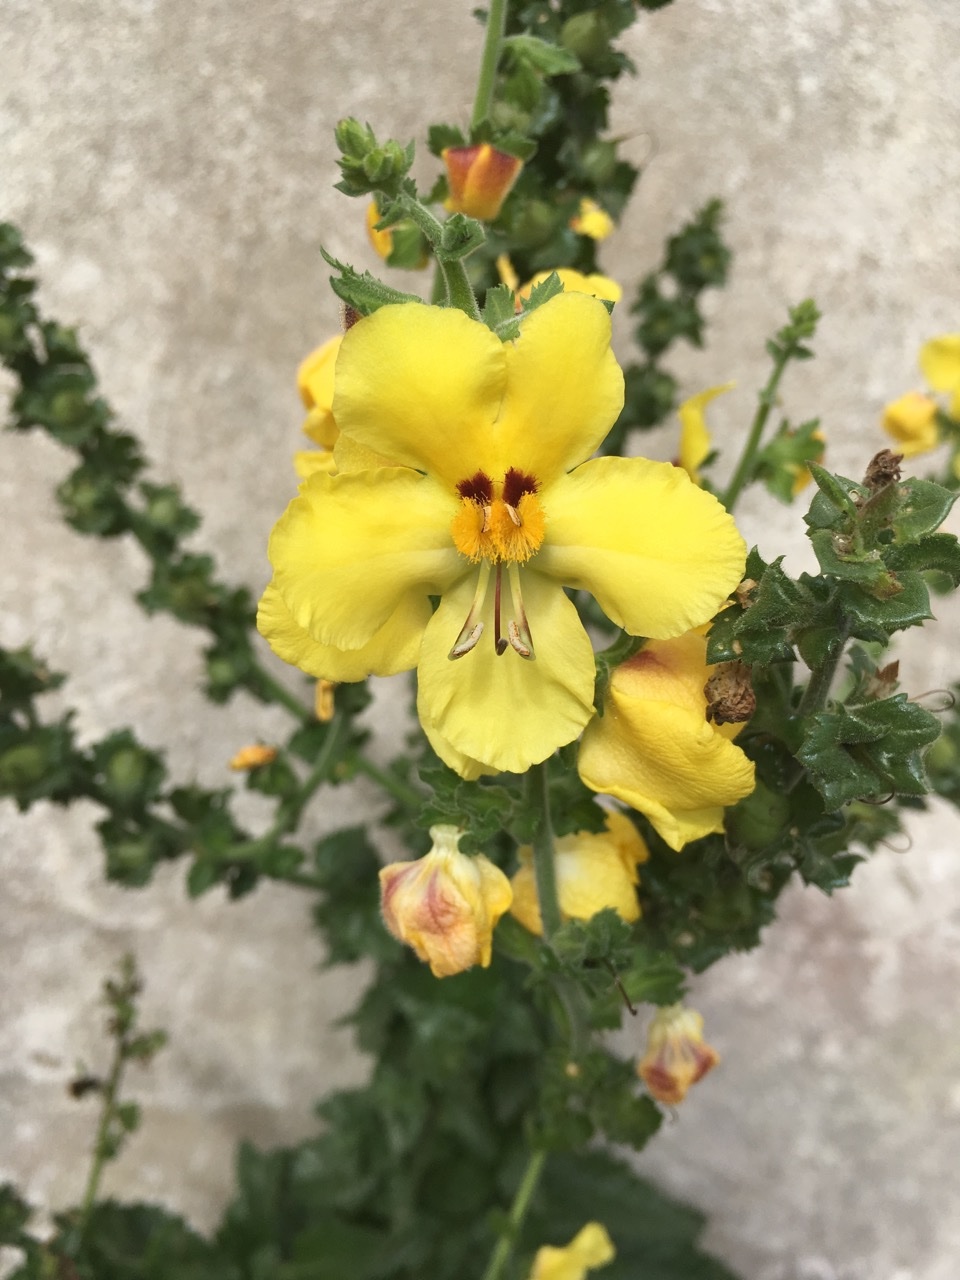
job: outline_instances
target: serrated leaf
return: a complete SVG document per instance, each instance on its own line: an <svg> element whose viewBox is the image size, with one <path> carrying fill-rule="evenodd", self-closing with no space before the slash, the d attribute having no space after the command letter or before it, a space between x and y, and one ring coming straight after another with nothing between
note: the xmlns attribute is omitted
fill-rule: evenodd
<svg viewBox="0 0 960 1280"><path fill-rule="evenodd" d="M932 617L928 588L920 574L908 572L895 576L901 590L885 599L880 599L853 584L846 584L841 587L837 597L838 603L847 615L851 635L861 639L883 642L896 631L920 624Z"/></svg>
<svg viewBox="0 0 960 1280"><path fill-rule="evenodd" d="M892 518L891 524L899 544L915 542L938 529L949 513L958 496L956 492L930 481L911 478L905 481L899 486L901 498L899 508Z"/></svg>
<svg viewBox="0 0 960 1280"><path fill-rule="evenodd" d="M580 61L572 52L560 46L527 34L520 34L506 37L503 41L503 49L514 59L525 64L546 76L572 74L580 69Z"/></svg>
<svg viewBox="0 0 960 1280"><path fill-rule="evenodd" d="M807 730L797 757L807 768L828 809L833 810L853 800L885 796L889 794L924 795L929 789L920 752L940 735L940 726L936 717L906 698L904 693L852 708L842 706L817 714Z"/></svg>
<svg viewBox="0 0 960 1280"><path fill-rule="evenodd" d="M331 287L337 296L363 316L371 314L383 306L401 303L423 303L418 295L401 292L384 284L366 271L359 273L352 267L341 262L321 248L323 259L340 274L330 278Z"/></svg>
<svg viewBox="0 0 960 1280"><path fill-rule="evenodd" d="M954 586L960 585L960 542L955 535L937 531L911 544L891 546L884 556L885 562L893 571L935 571L947 575Z"/></svg>
<svg viewBox="0 0 960 1280"><path fill-rule="evenodd" d="M892 579L879 550L855 553L844 549L843 535L829 529L821 528L812 531L809 536L821 568L825 574L841 579L858 583L866 588L881 587Z"/></svg>

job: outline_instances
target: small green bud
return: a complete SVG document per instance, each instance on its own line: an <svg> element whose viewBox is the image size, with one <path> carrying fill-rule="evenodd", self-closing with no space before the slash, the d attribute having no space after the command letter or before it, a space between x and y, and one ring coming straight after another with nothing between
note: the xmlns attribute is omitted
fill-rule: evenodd
<svg viewBox="0 0 960 1280"><path fill-rule="evenodd" d="M585 68L592 69L592 65L606 57L609 51L608 31L603 16L593 10L571 16L563 25L560 35L560 41L564 48L574 54Z"/></svg>
<svg viewBox="0 0 960 1280"><path fill-rule="evenodd" d="M0 794L14 794L40 783L53 764L42 742L29 741L12 746L0 754Z"/></svg>
<svg viewBox="0 0 960 1280"><path fill-rule="evenodd" d="M769 846L781 836L790 819L790 805L788 796L769 790L763 783L758 782L753 792L729 810L726 815L726 827L728 838L732 844L750 851L759 851Z"/></svg>

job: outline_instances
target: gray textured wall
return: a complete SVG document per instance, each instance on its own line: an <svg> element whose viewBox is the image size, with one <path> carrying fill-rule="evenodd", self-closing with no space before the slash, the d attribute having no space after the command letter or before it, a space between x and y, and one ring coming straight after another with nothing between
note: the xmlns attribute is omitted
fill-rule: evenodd
<svg viewBox="0 0 960 1280"><path fill-rule="evenodd" d="M373 267L355 205L333 192L332 124L346 112L405 137L437 119L467 120L479 39L467 5L276 0L245 6L179 0L3 0L0 9L0 215L18 220L39 257L45 305L63 320L80 322L113 405L145 442L159 478L175 477L207 518L196 545L214 548L231 578L261 584L267 531L290 495L299 413L291 378L300 356L337 323L316 246ZM689 392L735 376L740 387L714 407L719 432L741 432L764 371L763 342L790 302L813 293L825 312L816 363L791 372L785 393L796 416L822 413L835 467L857 473L876 446L881 403L916 383L915 350L927 335L959 327L956 193L960 179L960 9L944 0L683 0L639 21L627 40L642 74L617 92L614 124L649 167L606 260L611 273L631 282L656 261L664 236L711 194L726 198L736 263L730 288L710 301L715 322L709 352L682 352L673 363ZM761 951L724 962L698 983L698 1000L725 1061L643 1158L647 1171L712 1213L709 1243L751 1280L955 1280L960 1242L960 1052L954 1015L960 971L960 888L956 814L939 810L917 824L909 853L882 852L836 900L796 888ZM103 973L126 947L136 949L149 983L144 1016L169 1028L174 1044L133 1087L146 1106L145 1130L107 1179L124 1196L155 1196L209 1223L229 1188L231 1149L241 1135L270 1143L308 1129L312 1098L364 1070L334 1023L363 974L321 974L302 896L269 886L236 907L214 895L188 904L176 869L139 894L103 885L89 810L67 815L40 808L24 819L0 810L0 1177L16 1176L33 1199L56 1206L79 1193L93 1112L64 1095L76 1058L99 1062L97 994ZM200 639L165 619L147 620L131 601L145 568L135 549L84 542L62 526L50 494L70 463L43 438L0 441L4 533L0 641L34 642L55 667L68 670L84 738L133 721L147 742L168 747L177 774L224 784L225 762L239 743L280 732L280 716L246 701L216 712L197 693ZM942 685L957 666L954 618L908 638L907 689ZM769 553L789 546L794 569L806 563L798 515L749 499L744 530ZM386 753L395 719L386 698L373 718ZM367 812L372 794L357 786L350 813ZM649 447L669 457L673 442L661 431Z"/></svg>

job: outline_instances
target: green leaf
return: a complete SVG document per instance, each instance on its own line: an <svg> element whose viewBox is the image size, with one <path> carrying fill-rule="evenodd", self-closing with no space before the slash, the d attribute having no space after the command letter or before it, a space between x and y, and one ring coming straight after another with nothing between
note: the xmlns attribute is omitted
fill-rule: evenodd
<svg viewBox="0 0 960 1280"><path fill-rule="evenodd" d="M907 572L897 576L893 581L901 588L896 593L881 599L852 584L842 586L837 594L837 601L848 617L850 634L864 640L885 641L896 631L920 624L932 617L928 588L920 573Z"/></svg>
<svg viewBox="0 0 960 1280"><path fill-rule="evenodd" d="M509 57L528 66L546 76L572 74L580 69L580 61L571 51L560 46L527 34L521 34L505 37L502 46Z"/></svg>
<svg viewBox="0 0 960 1280"><path fill-rule="evenodd" d="M461 147L466 145L466 140L462 131L458 128L444 123L429 126L427 137L429 151L439 159L444 149L451 147Z"/></svg>
<svg viewBox="0 0 960 1280"><path fill-rule="evenodd" d="M884 556L885 563L892 571L934 571L947 575L954 587L960 585L960 542L954 534L935 532L909 544L891 546Z"/></svg>
<svg viewBox="0 0 960 1280"><path fill-rule="evenodd" d="M438 259L443 262L452 262L461 260L471 254L485 242L486 235L480 222L461 213L454 213L443 222L440 241L435 250Z"/></svg>
<svg viewBox="0 0 960 1280"><path fill-rule="evenodd" d="M959 494L930 481L911 478L899 484L901 500L898 508L891 521L893 530L898 542L903 543L915 542L939 528L949 513Z"/></svg>
<svg viewBox="0 0 960 1280"><path fill-rule="evenodd" d="M940 735L940 724L935 716L908 700L904 694L850 708L842 706L816 714L807 731L797 758L806 766L829 811L853 800L882 797L893 794L921 796L929 790L921 752Z"/></svg>
<svg viewBox="0 0 960 1280"><path fill-rule="evenodd" d="M385 285L368 272L359 273L352 267L339 261L321 248L323 259L339 274L330 278L331 287L338 297L362 316L371 314L383 306L401 303L423 302L418 295L401 292Z"/></svg>

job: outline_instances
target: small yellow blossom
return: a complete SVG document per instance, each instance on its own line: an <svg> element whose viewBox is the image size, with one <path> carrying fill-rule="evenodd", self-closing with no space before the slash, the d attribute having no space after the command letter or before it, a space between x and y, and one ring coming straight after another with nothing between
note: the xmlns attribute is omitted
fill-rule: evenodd
<svg viewBox="0 0 960 1280"><path fill-rule="evenodd" d="M703 1017L696 1011L679 1004L659 1009L648 1030L647 1048L637 1067L638 1074L653 1098L666 1105L675 1105L683 1101L690 1087L704 1077L720 1060L718 1053L703 1040Z"/></svg>
<svg viewBox="0 0 960 1280"><path fill-rule="evenodd" d="M710 388L684 401L677 410L681 425L679 453L679 464L696 484L701 484L699 469L712 450L712 439L705 420L705 407L716 397L730 390L736 385L733 381Z"/></svg>
<svg viewBox="0 0 960 1280"><path fill-rule="evenodd" d="M431 827L432 851L416 861L393 863L380 871L382 913L387 928L399 940L411 946L421 960L428 962L435 977L451 976L479 964L486 968L491 962L493 929L511 904L512 892L507 877L483 855L468 857L458 851L462 830L445 824Z"/></svg>
<svg viewBox="0 0 960 1280"><path fill-rule="evenodd" d="M611 812L606 815L607 831L599 833L581 832L561 837L555 842L555 864L559 902L562 918L586 920L605 908L613 908L628 923L640 918L640 908L636 888L638 883L637 864L647 860L649 852L634 824L623 813ZM532 846L522 846L518 852L521 865L511 882L514 896L511 912L529 931L539 936L543 932L536 886Z"/></svg>
<svg viewBox="0 0 960 1280"><path fill-rule="evenodd" d="M911 456L934 449L939 441L936 418L937 406L935 399L922 392L912 390L885 406L882 421L883 428L897 443L898 451L904 456Z"/></svg>
<svg viewBox="0 0 960 1280"><path fill-rule="evenodd" d="M522 168L522 160L497 149L487 142L475 145L445 148L441 154L447 170L449 194L444 207L450 212L458 212L485 221L492 221L497 217Z"/></svg>
<svg viewBox="0 0 960 1280"><path fill-rule="evenodd" d="M615 223L609 214L598 204L593 199L585 198L580 201L578 212L570 221L570 227L575 233L588 237L600 242L610 236L615 229Z"/></svg>
<svg viewBox="0 0 960 1280"><path fill-rule="evenodd" d="M335 702L334 693L336 686L335 682L320 677L317 682L315 693L315 713L318 720L323 723L328 723L333 719L335 712Z"/></svg>
<svg viewBox="0 0 960 1280"><path fill-rule="evenodd" d="M229 768L235 771L250 771L271 763L276 759L278 752L276 747L260 744L251 744L240 749L229 762Z"/></svg>
<svg viewBox="0 0 960 1280"><path fill-rule="evenodd" d="M742 726L712 723L706 718L707 698L704 689L713 668L706 665L706 639L695 631L673 639L647 642L641 650L613 672L607 692L604 715L591 720L581 742L578 764L581 779L594 791L615 796L645 815L668 846L678 851L689 841L723 829L723 810L752 792L754 785L754 765L731 740Z"/></svg>
<svg viewBox="0 0 960 1280"><path fill-rule="evenodd" d="M417 667L419 720L439 755L467 777L494 770L522 772L578 736L593 713L595 663L591 642L564 586L591 591L611 620L636 635L671 637L710 619L743 575L744 545L728 512L675 467L641 458L590 457L622 410L624 380L610 349L610 317L602 303L581 293L563 293L521 318L520 337L508 343L458 310L412 303L383 306L345 334L336 369L337 472L311 475L274 529L269 550L275 574L261 602L257 624L279 656L309 672L338 682Z"/></svg>
<svg viewBox="0 0 960 1280"><path fill-rule="evenodd" d="M922 346L919 355L920 366L928 385L934 390L951 396L947 411L950 417L960 421L960 332L941 335L930 340Z"/></svg>
<svg viewBox="0 0 960 1280"><path fill-rule="evenodd" d="M529 1280L584 1280L588 1272L602 1267L615 1259L616 1252L609 1235L604 1226L597 1222L587 1223L566 1247L543 1246L537 1252Z"/></svg>

